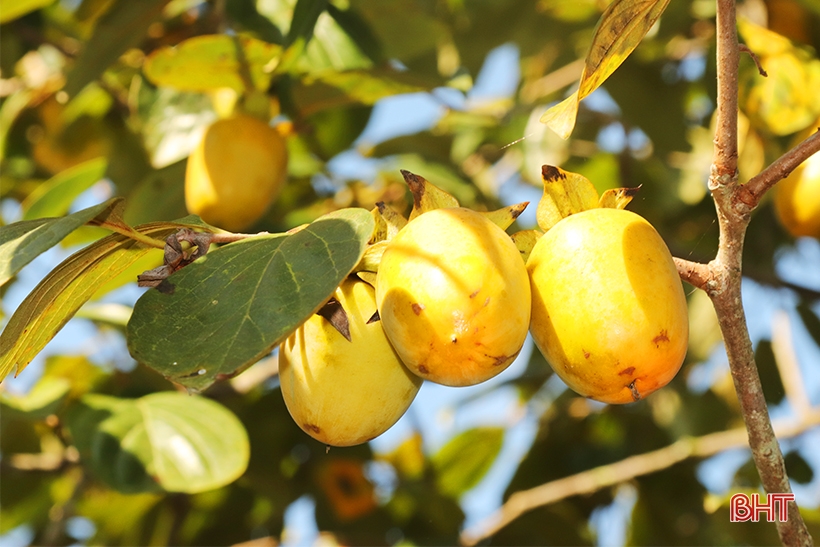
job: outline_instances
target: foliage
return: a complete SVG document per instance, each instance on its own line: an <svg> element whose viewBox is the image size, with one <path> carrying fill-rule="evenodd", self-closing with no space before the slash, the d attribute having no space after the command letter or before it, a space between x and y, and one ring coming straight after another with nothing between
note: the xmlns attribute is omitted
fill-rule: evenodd
<svg viewBox="0 0 820 547"><path fill-rule="evenodd" d="M730 430L742 423L710 304L702 292L689 292L691 346L682 370L668 386L633 406L603 406L578 397L559 383L538 351L523 351L517 363L489 383L456 391L426 383L406 417L380 442L330 451L304 434L289 417L276 380L276 345L317 310L374 246L404 224L389 211L408 212L412 201L399 169L421 174L469 208L496 212L520 200L533 202L512 230L520 249L530 249L551 203L539 207L542 164L557 165L594 185L584 191L621 206L629 198L612 189L641 187L628 207L650 221L676 256L707 262L718 248L714 208L705 183L712 157L715 6L704 1L402 0L232 0L228 2L185 0L47 2L22 0L5 4L0 19L0 198L0 290L3 294L0 375L21 374L0 384L0 534L27 525L31 544L228 545L262 537L287 538L286 510L298 500L313 499L318 530L348 544L453 544L503 497L687 439ZM760 485L747 453L724 452L714 460L688 459L617 486L618 481L538 507L494 534L494 544L590 544L608 537L605 514L628 522L626 541L637 544L771 544L777 535L767 523L729 523L728 494ZM741 58L741 182L746 181L788 149L795 135L816 124L820 9L803 0L748 0L741 5L740 35L770 75L763 79L750 55ZM820 328L817 240L795 239L777 224L768 199L754 214L743 257L748 313L767 401L782 416L795 405L793 379L781 376L795 340L802 372L815 381ZM270 233L237 241L185 211L185 160L207 125L235 109L264 114L287 136L289 180L268 212L249 231ZM183 268L145 292L135 290L136 275L162 266L165 241L184 229L214 234L215 247L195 262L188 241L178 241ZM817 485L816 431L783 443L788 472L796 484ZM779 338L771 308L786 308L793 337ZM816 502L797 497L812 532L819 529ZM75 536L74 516L93 522L92 537ZM436 118L420 130L416 110L434 108ZM809 405L820 397L814 381L801 386ZM86 345L70 336L84 329L94 335ZM551 122L568 140L559 139L541 120ZM569 197L554 194L554 210Z"/></svg>

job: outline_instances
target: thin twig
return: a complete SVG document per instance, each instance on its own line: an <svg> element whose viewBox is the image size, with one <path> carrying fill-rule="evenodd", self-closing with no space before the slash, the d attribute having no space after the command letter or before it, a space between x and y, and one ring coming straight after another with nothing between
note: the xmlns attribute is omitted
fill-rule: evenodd
<svg viewBox="0 0 820 547"><path fill-rule="evenodd" d="M491 516L477 525L463 531L460 538L462 545L472 546L493 535L526 512L573 496L587 494L631 480L638 477L666 469L689 458L706 458L730 449L748 447L747 436L745 428L736 428L693 438L683 438L664 448L627 458L614 463L597 467L574 475L549 482L531 489L516 492ZM779 421L775 428L780 438L794 437L820 424L820 408L815 408L797 420L791 419Z"/></svg>
<svg viewBox="0 0 820 547"><path fill-rule="evenodd" d="M739 51L746 53L751 57L757 68L760 75L764 77L768 77L768 74L762 66L759 58L749 47L744 44L739 44Z"/></svg>
<svg viewBox="0 0 820 547"><path fill-rule="evenodd" d="M814 154L820 152L820 127L812 135L784 154L756 176L740 187L734 199L734 207L741 211L754 209L759 203L765 193L778 182L787 176L798 166Z"/></svg>

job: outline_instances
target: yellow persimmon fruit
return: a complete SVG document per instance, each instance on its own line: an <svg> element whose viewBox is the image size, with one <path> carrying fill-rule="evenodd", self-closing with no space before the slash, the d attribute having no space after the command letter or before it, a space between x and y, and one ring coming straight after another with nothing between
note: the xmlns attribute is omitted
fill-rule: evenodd
<svg viewBox="0 0 820 547"><path fill-rule="evenodd" d="M188 211L199 216L208 223L232 231L244 230L259 220L276 198L286 180L288 154L284 138L273 128L259 119L243 114L239 114L229 118L218 120L207 128L201 141L188 158L185 180L185 200Z"/></svg>
<svg viewBox="0 0 820 547"><path fill-rule="evenodd" d="M385 432L404 414L420 388L421 380L407 370L385 336L380 321L366 323L376 312L374 290L368 283L348 278L336 290L334 296L346 312L349 324L350 341L346 339L327 319L318 315L313 316L282 343L279 355L279 373L283 397L290 414L300 428L319 441L334 446L350 446L366 442Z"/></svg>
<svg viewBox="0 0 820 547"><path fill-rule="evenodd" d="M387 336L409 369L424 379L450 386L474 385L495 376L510 365L519 352L527 335L530 313L530 290L524 263L516 247L506 232L477 212L462 208L444 208L426 212L408 223L387 246L380 262L376 285L376 296L381 320Z"/></svg>
<svg viewBox="0 0 820 547"><path fill-rule="evenodd" d="M776 184L774 202L777 215L784 227L795 237L808 236L820 239L820 153L815 153L793 171L789 176Z"/></svg>
<svg viewBox="0 0 820 547"><path fill-rule="evenodd" d="M596 208L568 216L557 223L537 242L527 262L532 288L532 317L530 329L536 344L555 371L568 386L580 394L605 403L629 403L644 397L667 384L678 372L686 353L688 342L687 306L681 282L667 246L651 224L635 213L618 209Z"/></svg>

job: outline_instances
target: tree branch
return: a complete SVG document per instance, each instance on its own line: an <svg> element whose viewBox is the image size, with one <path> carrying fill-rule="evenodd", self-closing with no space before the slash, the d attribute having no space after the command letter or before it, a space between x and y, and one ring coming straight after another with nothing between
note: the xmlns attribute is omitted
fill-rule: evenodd
<svg viewBox="0 0 820 547"><path fill-rule="evenodd" d="M736 28L735 0L717 0L717 124L713 162L709 184L716 207L720 233L719 246L716 259L709 264L711 279L705 290L713 302L723 338L735 388L746 427L753 458L764 488L769 493L790 493L791 489L781 450L773 429L756 365L741 298L741 264L744 240L750 217L751 208L734 206L740 193L737 181L737 152L738 68L739 47ZM788 520L776 524L783 545L812 545L812 540L796 504L789 504Z"/></svg>
<svg viewBox="0 0 820 547"><path fill-rule="evenodd" d="M673 259L681 279L701 290L705 290L711 278L711 272L708 265L674 257Z"/></svg>
<svg viewBox="0 0 820 547"><path fill-rule="evenodd" d="M627 458L615 463L601 466L567 477L555 480L528 490L516 492L490 517L477 525L462 532L460 538L462 545L471 546L491 536L526 512L576 495L588 494L652 473L666 469L689 458L705 458L729 449L748 447L746 431L743 427L692 438L683 438L664 448ZM775 429L781 438L789 438L800 434L820 424L820 408L815 408L798 419L780 420Z"/></svg>
<svg viewBox="0 0 820 547"><path fill-rule="evenodd" d="M820 127L812 135L784 154L760 173L751 179L747 183L740 187L734 199L734 206L741 211L750 211L756 208L765 193L778 182L789 175L799 165L814 154L820 152Z"/></svg>

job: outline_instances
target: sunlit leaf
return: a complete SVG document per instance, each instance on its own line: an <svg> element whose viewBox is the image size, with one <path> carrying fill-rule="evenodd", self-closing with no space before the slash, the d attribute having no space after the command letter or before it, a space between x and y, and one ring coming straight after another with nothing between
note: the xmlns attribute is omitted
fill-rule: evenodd
<svg viewBox="0 0 820 547"><path fill-rule="evenodd" d="M81 163L58 174L39 185L26 199L21 205L24 211L23 220L31 220L46 217L56 217L65 215L78 195L89 188L103 177L107 168L107 160L101 157Z"/></svg>
<svg viewBox="0 0 820 547"><path fill-rule="evenodd" d="M373 216L365 209L345 209L324 216L305 228L291 235L259 236L221 247L172 275L156 289L148 291L136 304L128 328L128 343L132 356L172 380L195 390L205 389L218 379L235 375L266 355L290 333L319 309L360 260L374 228Z"/></svg>
<svg viewBox="0 0 820 547"><path fill-rule="evenodd" d="M0 25L18 18L26 14L52 4L55 0L7 0L0 11Z"/></svg>
<svg viewBox="0 0 820 547"><path fill-rule="evenodd" d="M51 271L24 300L13 314L0 337L0 381L14 369L18 375L80 308L106 282L116 277L133 263L154 249L121 234L113 234L92 244L72 255ZM175 223L162 222L143 225L135 229L141 234L161 240L183 227L195 229L208 229L193 217L190 221L185 220Z"/></svg>
<svg viewBox="0 0 820 547"><path fill-rule="evenodd" d="M354 70L342 72L329 70L310 74L303 79L303 84L308 86L316 82L320 82L339 90L342 95L360 104L372 105L381 99L394 95L427 91L432 89L434 82L423 81L418 78L413 79L396 71L381 69L372 69L368 70ZM305 104L309 98L300 97L297 101L301 104Z"/></svg>
<svg viewBox="0 0 820 547"><path fill-rule="evenodd" d="M229 87L239 92L246 91L241 75L236 46L236 41L240 42L251 76L252 82L257 90L265 90L270 84L275 63L281 51L280 46L245 36L235 39L227 35L205 35L187 39L174 47L165 47L157 50L147 57L143 70L147 78L157 85L167 86L186 91L208 91L223 87Z"/></svg>
<svg viewBox="0 0 820 547"><path fill-rule="evenodd" d="M0 393L0 405L35 418L43 419L50 414L54 413L69 392L71 387L70 383L66 378L50 377L44 377L34 385L32 389L24 395L13 395L7 392Z"/></svg>
<svg viewBox="0 0 820 547"><path fill-rule="evenodd" d="M759 57L763 57L790 52L794 50L794 44L787 38L777 33L762 26L754 24L747 17L739 16L737 22L739 34L741 35L745 45Z"/></svg>
<svg viewBox="0 0 820 547"><path fill-rule="evenodd" d="M777 135L785 135L800 131L814 123L820 113L820 108L814 91L820 84L820 62L811 51L798 47L786 38L770 30L752 23L743 17L738 19L739 32L749 49L759 56L760 63L769 76L764 78L759 73L757 67L747 66L741 75L740 96L741 105L751 120Z"/></svg>
<svg viewBox="0 0 820 547"><path fill-rule="evenodd" d="M599 201L599 207L604 208L609 208L624 209L632 200L639 190L639 186L635 188L614 188L604 191L601 195Z"/></svg>
<svg viewBox="0 0 820 547"><path fill-rule="evenodd" d="M72 71L68 73L65 91L72 97L78 93L90 82L96 79L124 53L127 49L136 45L144 38L150 25L161 17L162 11L169 0L145 0L138 2L127 0L114 0L114 5L98 20L92 36L85 44L82 51L76 60Z"/></svg>
<svg viewBox="0 0 820 547"><path fill-rule="evenodd" d="M426 180L424 177L417 175L405 170L401 170L402 174L412 193L414 202L412 210L409 217L411 221L423 213L440 208L459 207L459 202L455 197Z"/></svg>
<svg viewBox="0 0 820 547"><path fill-rule="evenodd" d="M669 0L615 0L607 8L598 23L586 57L578 92L548 110L540 119L545 123L563 138L567 138L574 127L579 102L594 91L616 70L638 45L669 4Z"/></svg>
<svg viewBox="0 0 820 547"><path fill-rule="evenodd" d="M372 61L377 64L381 64L385 60L382 50L382 46L370 27L365 20L361 18L357 12L352 9L342 9L331 3L327 3L326 8L327 12L342 29L355 43L360 50Z"/></svg>
<svg viewBox="0 0 820 547"><path fill-rule="evenodd" d="M571 134L576 122L579 100L578 92L577 91L556 105L550 108L541 116L540 121L545 124L563 139L567 139Z"/></svg>
<svg viewBox="0 0 820 547"><path fill-rule="evenodd" d="M232 482L244 472L249 459L249 441L244 428L235 415L214 401L175 392L160 392L134 400L87 394L69 416L69 430L82 456L97 475L112 487L123 492L143 492L159 490L192 493L210 490Z"/></svg>
<svg viewBox="0 0 820 547"><path fill-rule="evenodd" d="M511 235L511 238L519 251L524 262L526 263L534 246L543 234L540 230L532 229L528 230L522 230Z"/></svg>
<svg viewBox="0 0 820 547"><path fill-rule="evenodd" d="M438 486L443 494L458 497L478 484L491 467L502 447L504 438L504 429L499 427L480 427L462 432L453 438L432 457L432 463L435 468Z"/></svg>
<svg viewBox="0 0 820 547"><path fill-rule="evenodd" d="M579 98L583 99L600 86L618 67L639 44L669 4L669 0L616 0L610 4L602 15L594 34L586 59L579 90Z"/></svg>
<svg viewBox="0 0 820 547"><path fill-rule="evenodd" d="M326 9L328 2L327 0L297 0L294 8L290 26L287 36L285 38L284 46L289 47L298 40L302 41L304 45L308 44L313 36L315 26L319 17Z"/></svg>
<svg viewBox="0 0 820 547"><path fill-rule="evenodd" d="M19 222L0 228L0 285L5 284L18 272L35 258L58 243L70 233L97 216L104 216L111 213L120 204L121 200L112 200L60 218L44 218Z"/></svg>
<svg viewBox="0 0 820 547"><path fill-rule="evenodd" d="M591 182L584 177L576 173L569 172L557 167L544 165L542 169L542 178L544 186L544 192L537 209L537 223L542 230L546 231L563 219L572 214L598 207L599 197L597 192Z"/></svg>
<svg viewBox="0 0 820 547"><path fill-rule="evenodd" d="M529 202L522 202L493 211L485 212L481 212L482 216L483 216L498 226L503 230L509 228L526 208L529 204Z"/></svg>

